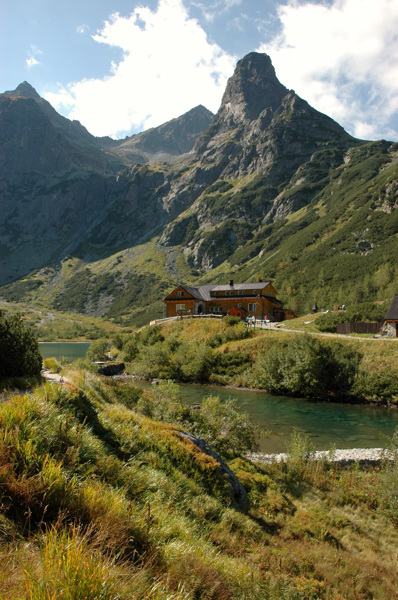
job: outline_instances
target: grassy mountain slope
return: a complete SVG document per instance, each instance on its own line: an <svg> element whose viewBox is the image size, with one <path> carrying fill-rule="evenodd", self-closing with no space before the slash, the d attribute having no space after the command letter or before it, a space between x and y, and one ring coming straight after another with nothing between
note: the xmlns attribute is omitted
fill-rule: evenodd
<svg viewBox="0 0 398 600"><path fill-rule="evenodd" d="M280 297L289 307L307 313L315 300L320 307L329 308L337 304L390 299L397 290L398 174L398 145L385 142L371 142L350 150L341 163L319 176L318 156L307 170L307 183L293 183L283 193L285 198L302 194L308 201L296 211L272 223L263 224L261 205L267 202L268 189L262 176L251 176L238 180L221 181L207 189L193 206L180 215L158 245L155 237L151 242L122 251L103 260L88 262L71 257L64 259L60 269L43 269L22 280L1 289L2 296L10 300L41 301L53 308L116 318L139 324L161 315L161 300L171 288L180 281L201 283L230 280L245 281L259 278L272 279ZM205 271L192 264L192 248L199 241L207 258L216 257L218 265ZM198 216L205 213L217 223L200 228Z"/></svg>
<svg viewBox="0 0 398 600"><path fill-rule="evenodd" d="M393 501L396 482L396 465L378 470L341 469L326 462L314 464L306 458L309 450L304 440L294 440L291 459L286 465L259 467L239 456L229 464L246 489L249 502L245 510L234 503L227 481L219 474L218 463L178 433L178 427L148 418L141 413L139 392L132 387L102 380L87 373L69 373L75 384L64 387L46 386L27 396L15 397L0 405L0 479L3 492L0 517L0 593L4 599L44 600L52 597L154 600L342 600L397 598L396 583L397 516Z"/></svg>

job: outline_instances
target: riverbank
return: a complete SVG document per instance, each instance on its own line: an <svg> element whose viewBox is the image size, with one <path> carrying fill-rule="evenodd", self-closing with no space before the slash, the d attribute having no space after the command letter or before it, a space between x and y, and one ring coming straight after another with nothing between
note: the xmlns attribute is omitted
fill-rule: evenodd
<svg viewBox="0 0 398 600"><path fill-rule="evenodd" d="M330 462L334 462L342 464L361 463L378 463L388 456L385 448L354 448L352 449L337 449L333 451L318 451L314 452L314 459L319 460L326 459ZM272 454L256 453L251 453L246 456L252 461L269 464L272 463L286 462L290 457L287 453Z"/></svg>

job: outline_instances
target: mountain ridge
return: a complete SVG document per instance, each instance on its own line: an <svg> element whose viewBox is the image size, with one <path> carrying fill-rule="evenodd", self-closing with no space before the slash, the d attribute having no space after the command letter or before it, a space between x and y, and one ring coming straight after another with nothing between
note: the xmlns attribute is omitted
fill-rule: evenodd
<svg viewBox="0 0 398 600"><path fill-rule="evenodd" d="M24 155L23 135L45 153L49 149L43 127L49 131L57 152L66 151L75 133L78 140L67 157L70 168L59 172L52 167L49 174L35 172L31 164L13 177L6 174L0 181L4 216L0 220L0 294L6 298L30 300L43 298L48 305L120 318L139 319L155 314L165 291L184 278L186 283L209 283L232 276L243 281L259 276L274 279L282 299L298 310L318 292L327 302L351 292L347 274L355 263L359 275L351 274L360 289L375 290L383 299L396 283L394 237L397 233L397 144L390 142L368 142L351 137L337 122L317 111L278 81L269 56L252 53L240 60L226 87L219 111L214 117L203 107L197 107L176 120L124 140L112 141L96 138L86 144L87 152L79 159L84 137L53 114L42 99L27 98L19 121L27 125L29 112L44 106L37 131L14 127L16 164ZM330 272L330 277L317 275L318 264L311 255L313 245ZM385 286L375 282L384 263L388 265ZM10 129L10 123L2 121L0 109L0 143ZM45 112L50 112L60 131L47 122ZM0 95L0 106L11 102L10 96ZM36 235L30 234L25 218L36 227ZM335 264L322 252L324 248L335 255ZM0 152L0 165L7 165L7 157ZM344 236L335 247L329 241ZM31 160L38 160L39 152Z"/></svg>

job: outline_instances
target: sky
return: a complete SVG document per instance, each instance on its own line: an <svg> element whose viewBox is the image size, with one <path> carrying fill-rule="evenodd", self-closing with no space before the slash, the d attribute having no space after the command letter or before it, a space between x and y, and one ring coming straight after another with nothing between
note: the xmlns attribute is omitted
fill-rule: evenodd
<svg viewBox="0 0 398 600"><path fill-rule="evenodd" d="M107 135L119 139L164 123L201 104L216 114L228 79L232 75L237 61L250 51L269 53L279 80L320 111L334 118L351 134L362 139L385 139L398 141L398 0L68 0L0 0L0 92L14 89L25 79L63 115L79 121L95 136Z"/></svg>

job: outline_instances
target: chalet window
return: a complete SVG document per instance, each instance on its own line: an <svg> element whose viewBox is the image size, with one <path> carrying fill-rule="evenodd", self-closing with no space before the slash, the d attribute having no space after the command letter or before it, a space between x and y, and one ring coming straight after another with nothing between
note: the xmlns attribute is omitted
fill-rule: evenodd
<svg viewBox="0 0 398 600"><path fill-rule="evenodd" d="M257 310L257 303L249 303L248 306L248 311L251 312L256 312Z"/></svg>
<svg viewBox="0 0 398 600"><path fill-rule="evenodd" d="M184 304L177 304L176 307L176 312L181 311L185 311L186 307L186 305Z"/></svg>
<svg viewBox="0 0 398 600"><path fill-rule="evenodd" d="M178 290L177 295L181 297L181 295L182 297L184 293L183 292L183 291L179 291Z"/></svg>
<svg viewBox="0 0 398 600"><path fill-rule="evenodd" d="M242 307L242 303L238 303L238 308L241 309Z"/></svg>

